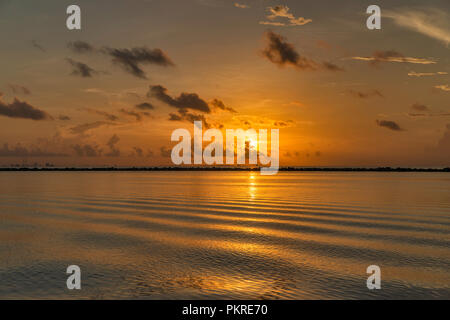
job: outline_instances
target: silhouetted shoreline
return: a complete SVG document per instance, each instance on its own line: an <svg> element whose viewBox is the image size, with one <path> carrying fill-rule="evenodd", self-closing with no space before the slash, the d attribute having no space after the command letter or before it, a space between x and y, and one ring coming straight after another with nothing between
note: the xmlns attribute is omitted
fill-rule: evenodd
<svg viewBox="0 0 450 320"><path fill-rule="evenodd" d="M261 167L66 167L62 168L54 167L45 167L41 168L37 167L27 167L7 168L0 168L0 171L90 171L94 172L99 171L259 171ZM378 167L374 168L354 167L345 168L335 167L281 167L278 171L302 171L306 172L310 171L337 172L450 172L450 167L442 168L405 168L399 167L395 168L391 167Z"/></svg>

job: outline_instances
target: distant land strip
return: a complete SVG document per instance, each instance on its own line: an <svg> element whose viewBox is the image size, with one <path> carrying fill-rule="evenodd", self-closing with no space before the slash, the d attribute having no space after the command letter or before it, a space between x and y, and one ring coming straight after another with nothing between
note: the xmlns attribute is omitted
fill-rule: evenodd
<svg viewBox="0 0 450 320"><path fill-rule="evenodd" d="M0 171L90 171L94 172L99 171L256 171L260 170L260 167L166 167L160 166L158 167L4 167L0 168ZM343 172L450 172L450 167L440 168L427 168L379 167L300 167L280 167L278 171L306 171Z"/></svg>

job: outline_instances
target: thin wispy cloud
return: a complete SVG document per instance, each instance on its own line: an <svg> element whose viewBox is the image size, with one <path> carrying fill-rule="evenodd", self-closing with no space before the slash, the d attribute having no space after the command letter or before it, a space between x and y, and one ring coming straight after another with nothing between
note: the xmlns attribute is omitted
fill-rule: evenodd
<svg viewBox="0 0 450 320"><path fill-rule="evenodd" d="M436 61L431 59L425 58L408 57L396 51L391 50L389 51L378 51L374 52L372 56L365 57L361 56L350 57L354 60L366 61L373 65L377 65L382 62L408 63L415 64L422 64L426 65L431 64L436 64Z"/></svg>
<svg viewBox="0 0 450 320"><path fill-rule="evenodd" d="M312 22L312 19L307 19L303 17L296 17L290 12L290 8L285 5L277 5L272 7L267 7L268 15L265 17L270 21L260 21L259 23L264 25L287 26L302 26L311 22ZM286 22L273 21L277 19L283 19L288 21Z"/></svg>
<svg viewBox="0 0 450 320"><path fill-rule="evenodd" d="M435 8L421 9L420 10L414 9L403 9L401 10L384 11L382 16L392 19L398 25L427 36L442 42L448 47L450 43L450 15L448 11L440 10Z"/></svg>
<svg viewBox="0 0 450 320"><path fill-rule="evenodd" d="M414 71L410 71L408 74L408 76L413 77L422 77L431 76L442 75L446 75L449 73L445 72L419 72L419 73Z"/></svg>

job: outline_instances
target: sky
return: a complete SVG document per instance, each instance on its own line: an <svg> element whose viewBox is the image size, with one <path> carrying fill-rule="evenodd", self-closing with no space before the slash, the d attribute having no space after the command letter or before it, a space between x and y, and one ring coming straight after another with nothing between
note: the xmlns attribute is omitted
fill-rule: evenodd
<svg viewBox="0 0 450 320"><path fill-rule="evenodd" d="M0 165L109 166L170 166L171 134L177 128L193 129L193 120L203 121L203 128L234 129L280 129L280 166L371 166L434 167L450 166L450 2L446 0L419 1L415 0L377 1L381 9L381 31L366 28L367 8L373 1L353 0L340 1L210 0L134 0L24 1L0 0L1 73L0 80ZM66 8L73 3L81 7L81 30L68 30Z"/></svg>

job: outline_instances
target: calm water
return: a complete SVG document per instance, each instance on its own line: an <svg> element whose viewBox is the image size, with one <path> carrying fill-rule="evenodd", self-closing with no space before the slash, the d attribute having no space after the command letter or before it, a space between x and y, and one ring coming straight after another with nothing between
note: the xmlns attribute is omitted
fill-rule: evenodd
<svg viewBox="0 0 450 320"><path fill-rule="evenodd" d="M275 176L261 176L256 172L1 172L0 177L0 298L90 298L189 299L228 298L234 299L395 298L450 298L450 173L280 173ZM79 265L82 272L82 290L66 290L66 267L73 264ZM366 286L366 268L373 264L380 266L382 274L382 290L369 291Z"/></svg>

